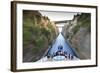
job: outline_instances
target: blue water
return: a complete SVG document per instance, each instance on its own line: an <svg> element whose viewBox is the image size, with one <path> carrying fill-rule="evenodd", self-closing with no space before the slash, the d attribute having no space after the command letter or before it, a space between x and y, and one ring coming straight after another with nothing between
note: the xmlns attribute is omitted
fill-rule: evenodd
<svg viewBox="0 0 100 73"><path fill-rule="evenodd" d="M49 55L52 55L58 51L58 46L61 45L63 46L63 51L67 52L67 53L72 55L75 56L76 56L74 51L73 51L71 47L68 43L67 41L66 43L66 41L62 34L60 33L56 39L53 45L52 46L52 47L49 51Z"/></svg>

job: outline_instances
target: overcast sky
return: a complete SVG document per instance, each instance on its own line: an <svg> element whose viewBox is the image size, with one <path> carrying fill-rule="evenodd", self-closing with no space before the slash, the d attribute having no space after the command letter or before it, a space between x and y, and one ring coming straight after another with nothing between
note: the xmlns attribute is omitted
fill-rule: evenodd
<svg viewBox="0 0 100 73"><path fill-rule="evenodd" d="M38 11L44 16L48 16L51 21L57 21L68 20L72 20L74 15L78 14L77 13L67 12L60 12L48 11Z"/></svg>

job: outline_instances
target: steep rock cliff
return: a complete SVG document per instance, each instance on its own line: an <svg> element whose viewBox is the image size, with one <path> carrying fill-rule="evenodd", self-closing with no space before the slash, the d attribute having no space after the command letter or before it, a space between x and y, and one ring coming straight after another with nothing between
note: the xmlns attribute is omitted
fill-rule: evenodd
<svg viewBox="0 0 100 73"><path fill-rule="evenodd" d="M58 33L57 29L54 23L50 21L48 17L40 15L42 14L38 12L40 11L23 10L23 62L31 62L39 60L44 54L45 52L52 43L55 38Z"/></svg>
<svg viewBox="0 0 100 73"><path fill-rule="evenodd" d="M74 16L73 20L67 21L66 25L64 27L62 32L64 36L66 39L67 40L68 40L71 45L76 51L79 56L80 59L90 59L91 57L91 14L89 13L80 13L82 14L78 14Z"/></svg>

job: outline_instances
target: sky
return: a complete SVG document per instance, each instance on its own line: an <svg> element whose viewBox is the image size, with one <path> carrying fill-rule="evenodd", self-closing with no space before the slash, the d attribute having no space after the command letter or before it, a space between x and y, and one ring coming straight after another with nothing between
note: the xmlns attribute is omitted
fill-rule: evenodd
<svg viewBox="0 0 100 73"><path fill-rule="evenodd" d="M57 21L68 20L72 20L74 15L78 14L77 13L67 12L62 12L50 11L38 11L44 16L45 16L49 17L50 21Z"/></svg>
<svg viewBox="0 0 100 73"><path fill-rule="evenodd" d="M59 11L61 12L51 11L39 11L42 15L43 16L47 16L50 20L51 21L58 21L71 20L73 19L74 15L78 14L74 12L75 13L69 12L63 12ZM56 23L57 28L58 26L59 34L62 30L62 27L59 27ZM60 25L66 25L64 23Z"/></svg>

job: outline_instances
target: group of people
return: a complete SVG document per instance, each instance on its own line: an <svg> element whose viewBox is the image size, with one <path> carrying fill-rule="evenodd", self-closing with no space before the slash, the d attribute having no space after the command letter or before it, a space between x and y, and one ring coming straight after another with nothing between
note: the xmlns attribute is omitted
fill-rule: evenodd
<svg viewBox="0 0 100 73"><path fill-rule="evenodd" d="M59 56L64 56L66 61L68 59L72 60L74 57L74 55L73 57L70 53L69 55L66 51L63 51L63 46L61 45L59 46L58 47L58 51L54 53L52 54L54 55L47 55L47 59L50 60L52 60L54 57Z"/></svg>

